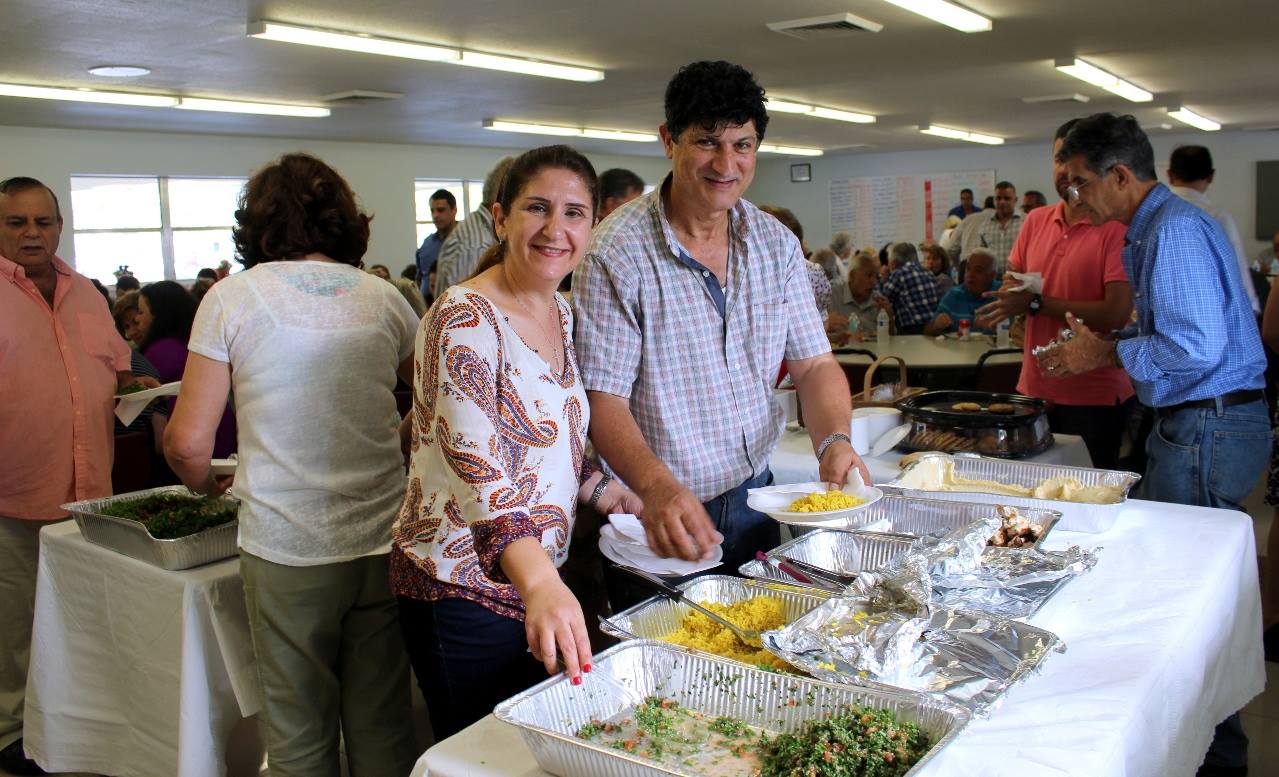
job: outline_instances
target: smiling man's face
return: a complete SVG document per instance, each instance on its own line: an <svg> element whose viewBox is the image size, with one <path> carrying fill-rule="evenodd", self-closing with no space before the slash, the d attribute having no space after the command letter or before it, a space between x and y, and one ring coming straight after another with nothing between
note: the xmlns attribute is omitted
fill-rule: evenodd
<svg viewBox="0 0 1279 777"><path fill-rule="evenodd" d="M663 125L662 135L668 157L672 160L673 184L696 211L707 213L727 211L736 205L752 181L755 170L758 137L753 120L739 126L723 125L710 132L696 125L686 128L678 138L671 137Z"/></svg>

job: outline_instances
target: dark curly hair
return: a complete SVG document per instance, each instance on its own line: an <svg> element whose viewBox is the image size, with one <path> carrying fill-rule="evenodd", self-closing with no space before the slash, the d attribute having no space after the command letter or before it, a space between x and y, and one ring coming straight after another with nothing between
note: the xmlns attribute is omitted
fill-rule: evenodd
<svg viewBox="0 0 1279 777"><path fill-rule="evenodd" d="M682 67L667 85L664 102L666 128L676 140L684 130L695 125L711 132L725 125L742 126L753 120L758 139L763 139L769 119L764 103L764 89L756 82L752 73L740 66L724 61L698 61Z"/></svg>
<svg viewBox="0 0 1279 777"><path fill-rule="evenodd" d="M152 316L152 322L139 344L139 350L144 351L159 340L170 337L175 338L184 344L188 342L198 303L188 290L175 281L162 281L145 285L140 291L140 296L145 299Z"/></svg>
<svg viewBox="0 0 1279 777"><path fill-rule="evenodd" d="M503 212L508 214L513 211L515 201L532 179L545 169L563 169L575 174L585 185L591 199L592 216L599 210L599 180L591 162L578 151L566 145L551 145L532 149L517 157L509 164L499 190L496 202L501 205ZM495 244L486 251L479 261L476 270L470 277L474 277L505 260L506 241Z"/></svg>
<svg viewBox="0 0 1279 777"><path fill-rule="evenodd" d="M237 224L232 233L236 249L246 269L265 262L297 259L316 252L341 263L358 266L367 249L371 217L359 209L354 194L345 180L324 162L310 155L298 153L286 155L256 173L244 187L235 216Z"/></svg>

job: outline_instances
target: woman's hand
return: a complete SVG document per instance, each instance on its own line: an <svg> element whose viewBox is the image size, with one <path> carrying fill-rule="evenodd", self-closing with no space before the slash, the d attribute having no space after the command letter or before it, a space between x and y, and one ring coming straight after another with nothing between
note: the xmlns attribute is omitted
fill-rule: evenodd
<svg viewBox="0 0 1279 777"><path fill-rule="evenodd" d="M614 480L608 484L599 502L599 512L604 516L621 513L639 516L643 509L643 501L637 494Z"/></svg>
<svg viewBox="0 0 1279 777"><path fill-rule="evenodd" d="M549 674L557 674L561 660L564 670L574 684L581 684L581 671L589 671L592 656L589 637L580 603L556 574L522 592L525 608L526 635L530 651L537 660L541 661Z"/></svg>

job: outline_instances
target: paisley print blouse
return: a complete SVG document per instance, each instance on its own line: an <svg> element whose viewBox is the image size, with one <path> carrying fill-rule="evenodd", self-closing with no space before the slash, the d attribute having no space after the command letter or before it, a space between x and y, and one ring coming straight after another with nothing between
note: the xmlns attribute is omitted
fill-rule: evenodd
<svg viewBox="0 0 1279 777"><path fill-rule="evenodd" d="M568 304L556 295L566 359L559 376L520 338L498 308L477 290L455 285L447 290L426 315L417 334L409 484L394 530L391 570L392 588L397 594L428 601L458 597L472 600L499 614L522 620L524 607L516 588L504 577L498 562L507 544L525 537L536 537L557 567L566 559L580 480L590 468L584 457L589 411L570 338L572 323Z"/></svg>

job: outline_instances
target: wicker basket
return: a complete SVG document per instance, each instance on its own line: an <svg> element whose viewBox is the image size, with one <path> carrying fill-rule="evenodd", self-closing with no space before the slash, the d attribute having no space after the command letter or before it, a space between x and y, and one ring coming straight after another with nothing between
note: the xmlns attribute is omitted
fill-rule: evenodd
<svg viewBox="0 0 1279 777"><path fill-rule="evenodd" d="M864 377L863 391L852 395L852 405L853 409L864 407L895 407L897 402L924 392L926 388L908 386L907 366L903 359L894 355L887 355L876 359L867 369ZM894 384L887 384L896 386L890 399L876 400L871 399L877 386L874 381L879 367L889 360L895 360L899 365L899 372L898 381Z"/></svg>

